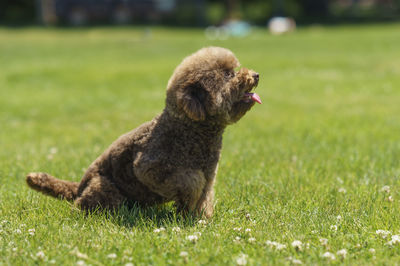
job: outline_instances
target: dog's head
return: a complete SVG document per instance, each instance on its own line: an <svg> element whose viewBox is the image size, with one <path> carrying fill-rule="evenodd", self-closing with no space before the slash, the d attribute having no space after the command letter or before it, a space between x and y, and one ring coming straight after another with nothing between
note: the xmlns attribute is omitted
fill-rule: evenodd
<svg viewBox="0 0 400 266"><path fill-rule="evenodd" d="M253 106L256 101L261 103L259 96L255 93L251 93L251 90L257 86L259 78L258 73L245 68L235 71L235 68L239 67L239 62L232 52L228 49L216 47L210 47L201 49L195 53L185 58L182 62L175 70L168 83L167 92L166 109L175 116L184 119L190 119L196 121L203 121L217 123L225 125L236 122Z"/></svg>

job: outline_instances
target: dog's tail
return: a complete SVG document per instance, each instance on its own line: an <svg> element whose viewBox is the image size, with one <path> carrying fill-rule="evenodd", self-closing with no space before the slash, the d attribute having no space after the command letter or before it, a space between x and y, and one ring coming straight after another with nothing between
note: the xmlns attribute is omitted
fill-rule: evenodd
<svg viewBox="0 0 400 266"><path fill-rule="evenodd" d="M26 180L27 183L31 188L41 192L47 195L72 201L77 197L78 188L79 184L78 182L72 182L68 181L60 180L46 173L31 173L27 175Z"/></svg>

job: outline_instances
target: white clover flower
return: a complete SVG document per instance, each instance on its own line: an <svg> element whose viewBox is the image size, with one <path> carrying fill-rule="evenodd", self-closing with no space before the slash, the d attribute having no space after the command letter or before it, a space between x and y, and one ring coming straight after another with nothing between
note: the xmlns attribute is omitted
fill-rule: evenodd
<svg viewBox="0 0 400 266"><path fill-rule="evenodd" d="M297 259L293 259L291 262L296 265L300 265L303 264L302 261L301 261Z"/></svg>
<svg viewBox="0 0 400 266"><path fill-rule="evenodd" d="M76 246L70 253L71 254L77 256L79 258L84 259L88 259L88 256L85 254L80 252Z"/></svg>
<svg viewBox="0 0 400 266"><path fill-rule="evenodd" d="M82 260L78 260L76 264L78 266L83 266L87 264Z"/></svg>
<svg viewBox="0 0 400 266"><path fill-rule="evenodd" d="M369 251L372 255L373 254L377 251L373 248L370 248Z"/></svg>
<svg viewBox="0 0 400 266"><path fill-rule="evenodd" d="M247 263L247 257L249 257L245 254L241 254L236 260L236 264L239 265L246 265Z"/></svg>
<svg viewBox="0 0 400 266"><path fill-rule="evenodd" d="M155 233L159 233L166 230L165 229L164 227L159 227L161 228L157 228L152 231Z"/></svg>
<svg viewBox="0 0 400 266"><path fill-rule="evenodd" d="M395 201L394 200L392 196L388 196L387 201L391 202Z"/></svg>
<svg viewBox="0 0 400 266"><path fill-rule="evenodd" d="M336 258L334 254L330 252L326 252L321 256L324 258L332 260L335 260Z"/></svg>
<svg viewBox="0 0 400 266"><path fill-rule="evenodd" d="M252 237L248 239L249 244L250 243L252 243L256 242L256 238Z"/></svg>
<svg viewBox="0 0 400 266"><path fill-rule="evenodd" d="M36 257L40 259L44 259L45 257L45 253L42 251L40 251L36 253Z"/></svg>
<svg viewBox="0 0 400 266"><path fill-rule="evenodd" d="M326 246L328 243L328 239L324 238L320 238L319 241L321 245Z"/></svg>
<svg viewBox="0 0 400 266"><path fill-rule="evenodd" d="M74 254L79 258L86 259L88 259L88 256L85 254L78 251Z"/></svg>
<svg viewBox="0 0 400 266"><path fill-rule="evenodd" d="M134 266L134 264L130 262L128 263L126 263L125 266Z"/></svg>
<svg viewBox="0 0 400 266"><path fill-rule="evenodd" d="M190 235L186 237L186 239L192 242L196 242L198 240L198 236L196 235Z"/></svg>
<svg viewBox="0 0 400 266"><path fill-rule="evenodd" d="M338 189L338 192L341 193L345 194L347 191L345 188L342 187Z"/></svg>
<svg viewBox="0 0 400 266"><path fill-rule="evenodd" d="M338 228L337 225L331 225L330 228L330 230L334 231L335 232L336 232Z"/></svg>
<svg viewBox="0 0 400 266"><path fill-rule="evenodd" d="M250 228L246 228L245 231L246 233L250 233L251 231L251 229Z"/></svg>
<svg viewBox="0 0 400 266"><path fill-rule="evenodd" d="M35 236L35 229L29 229L28 231L29 235L33 236L34 234Z"/></svg>
<svg viewBox="0 0 400 266"><path fill-rule="evenodd" d="M383 230L379 229L380 230L376 230L376 234L382 238L385 239L391 234L390 231Z"/></svg>
<svg viewBox="0 0 400 266"><path fill-rule="evenodd" d="M194 235L201 236L203 234L200 232L194 232Z"/></svg>
<svg viewBox="0 0 400 266"><path fill-rule="evenodd" d="M52 154L56 154L58 151L57 147L51 147L49 151L51 155Z"/></svg>
<svg viewBox="0 0 400 266"><path fill-rule="evenodd" d="M270 248L274 248L279 251L287 248L286 244L282 244L275 241L273 241L267 240L266 242L266 246L267 244Z"/></svg>
<svg viewBox="0 0 400 266"><path fill-rule="evenodd" d="M48 262L51 264L55 264L56 262L56 260L54 259L52 259Z"/></svg>
<svg viewBox="0 0 400 266"><path fill-rule="evenodd" d="M277 243L275 247L276 249L276 250L280 251L281 250L286 249L287 245L286 247L286 244Z"/></svg>
<svg viewBox="0 0 400 266"><path fill-rule="evenodd" d="M386 185L382 187L381 190L381 191L386 193L390 193L390 187Z"/></svg>
<svg viewBox="0 0 400 266"><path fill-rule="evenodd" d="M400 236L398 235L392 235L392 236L391 240L392 244L399 244L400 242Z"/></svg>
<svg viewBox="0 0 400 266"><path fill-rule="evenodd" d="M188 252L184 251L181 251L179 255L181 257L188 257L189 253L188 255Z"/></svg>
<svg viewBox="0 0 400 266"><path fill-rule="evenodd" d="M200 220L199 219L198 224L205 225L208 223L204 220Z"/></svg>
<svg viewBox="0 0 400 266"><path fill-rule="evenodd" d="M302 242L298 240L294 240L291 244L294 249L295 247L295 250L300 251L301 251L303 247L303 243Z"/></svg>
<svg viewBox="0 0 400 266"><path fill-rule="evenodd" d="M292 264L297 265L301 265L302 263L302 261L301 261L290 256L290 257L287 258L287 260L289 260Z"/></svg>
<svg viewBox="0 0 400 266"><path fill-rule="evenodd" d="M246 213L245 217L248 219L252 218L251 217L250 213Z"/></svg>
<svg viewBox="0 0 400 266"><path fill-rule="evenodd" d="M336 252L338 253L336 253L338 256L343 258L344 260L346 258L347 254L347 250L346 249L342 249Z"/></svg>
<svg viewBox="0 0 400 266"><path fill-rule="evenodd" d="M13 250L11 251L16 252L18 250L17 247L15 247L11 249Z"/></svg>
<svg viewBox="0 0 400 266"><path fill-rule="evenodd" d="M241 232L240 231L243 229L241 227L236 227L232 229L235 231Z"/></svg>
<svg viewBox="0 0 400 266"><path fill-rule="evenodd" d="M180 227L173 227L172 230L173 232L177 233L181 231Z"/></svg>
<svg viewBox="0 0 400 266"><path fill-rule="evenodd" d="M16 228L15 233L20 234L23 232L19 229L17 229Z"/></svg>
<svg viewBox="0 0 400 266"><path fill-rule="evenodd" d="M341 221L342 220L342 216L340 215L339 215L336 217L338 221Z"/></svg>
<svg viewBox="0 0 400 266"><path fill-rule="evenodd" d="M113 259L117 258L117 254L113 253L110 254L109 255L108 253L107 258L112 259Z"/></svg>

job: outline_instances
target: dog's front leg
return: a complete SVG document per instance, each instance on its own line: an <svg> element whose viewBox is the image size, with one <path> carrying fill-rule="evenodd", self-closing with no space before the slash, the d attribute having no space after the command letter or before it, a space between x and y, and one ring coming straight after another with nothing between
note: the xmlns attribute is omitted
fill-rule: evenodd
<svg viewBox="0 0 400 266"><path fill-rule="evenodd" d="M214 184L214 180L208 182L205 186L203 190L203 192L198 202L197 201L196 212L200 214L201 214L207 218L209 218L212 216L214 208L214 187L213 189Z"/></svg>
<svg viewBox="0 0 400 266"><path fill-rule="evenodd" d="M178 212L200 214L201 210L198 208L199 204L198 203L204 193L207 182L205 177L202 171L197 169L165 169L162 164L156 163L147 163L145 167L139 167L136 165L135 170L135 174L141 183L147 186L152 191L160 195L169 201L175 201Z"/></svg>

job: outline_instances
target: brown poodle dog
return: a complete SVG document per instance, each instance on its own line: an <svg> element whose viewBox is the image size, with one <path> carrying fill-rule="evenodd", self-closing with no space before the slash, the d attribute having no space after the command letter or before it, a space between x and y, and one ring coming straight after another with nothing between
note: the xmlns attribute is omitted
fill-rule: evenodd
<svg viewBox="0 0 400 266"><path fill-rule="evenodd" d="M213 212L214 183L221 150L224 127L237 121L257 102L262 103L258 95L250 92L258 83L259 73L243 68L237 72L233 71L240 64L232 52L224 48L210 47L204 48L189 56L176 68L168 83L167 91L166 106L162 113L152 120L121 136L101 155L90 165L80 182L63 181L44 173L29 173L26 180L31 188L52 196L74 201L76 205L85 210L93 210L98 207L107 208L115 208L124 202L133 202L143 205L152 205L172 201L176 204L178 211L189 212L210 217Z"/></svg>

